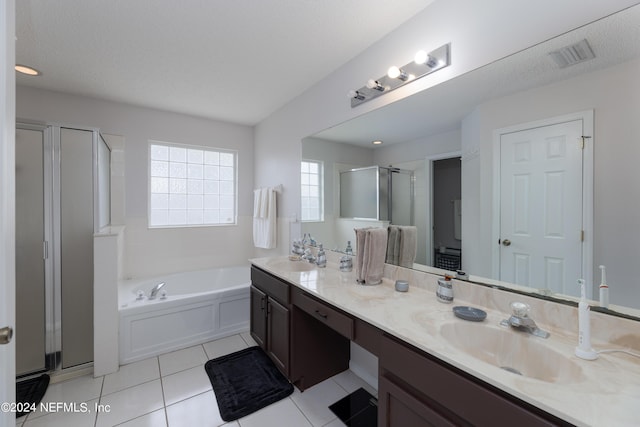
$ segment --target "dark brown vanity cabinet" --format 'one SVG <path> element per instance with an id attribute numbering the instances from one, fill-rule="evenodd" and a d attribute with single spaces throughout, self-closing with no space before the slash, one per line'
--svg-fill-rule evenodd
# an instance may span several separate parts
<path id="1" fill-rule="evenodd" d="M 484 383 L 393 337 L 383 334 L 380 340 L 379 369 L 378 427 L 467 426 L 569 426 L 569 424 L 489 385 Z"/>
<path id="2" fill-rule="evenodd" d="M 284 375 L 289 377 L 290 363 L 290 312 L 289 285 L 261 270 L 251 267 L 251 278 L 252 282 L 251 293 L 250 333 L 253 338 L 265 351 Z"/>

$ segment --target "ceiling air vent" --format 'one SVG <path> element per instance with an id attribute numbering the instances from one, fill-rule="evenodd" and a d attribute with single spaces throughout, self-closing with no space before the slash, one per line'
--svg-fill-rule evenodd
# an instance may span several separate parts
<path id="1" fill-rule="evenodd" d="M 562 48 L 549 53 L 549 54 L 554 61 L 561 69 L 588 60 L 595 58 L 595 56 L 587 40 L 584 39 L 579 42 Z"/>

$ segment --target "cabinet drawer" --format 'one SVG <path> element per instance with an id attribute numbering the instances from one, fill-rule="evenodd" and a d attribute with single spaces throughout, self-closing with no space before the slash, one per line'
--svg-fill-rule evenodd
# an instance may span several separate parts
<path id="1" fill-rule="evenodd" d="M 347 315 L 320 301 L 310 296 L 300 289 L 292 289 L 292 303 L 315 318 L 319 320 L 331 328 L 345 337 L 351 340 L 354 335 L 353 330 L 354 328 L 353 319 Z"/>
<path id="2" fill-rule="evenodd" d="M 289 285 L 286 283 L 264 271 L 263 271 L 253 266 L 251 268 L 251 280 L 253 285 L 269 295 L 285 306 L 290 303 L 289 292 Z"/>

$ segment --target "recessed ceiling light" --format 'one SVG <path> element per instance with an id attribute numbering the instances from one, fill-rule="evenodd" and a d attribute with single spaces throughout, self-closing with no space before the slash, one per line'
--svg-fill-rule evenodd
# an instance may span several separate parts
<path id="1" fill-rule="evenodd" d="M 383 141 L 379 140 L 376 140 L 372 141 L 372 144 L 376 145 L 380 145 L 383 144 Z"/>
<path id="2" fill-rule="evenodd" d="M 34 68 L 28 66 L 17 64 L 16 63 L 15 69 L 16 71 L 26 75 L 33 76 L 39 76 L 43 74 L 38 70 Z"/>

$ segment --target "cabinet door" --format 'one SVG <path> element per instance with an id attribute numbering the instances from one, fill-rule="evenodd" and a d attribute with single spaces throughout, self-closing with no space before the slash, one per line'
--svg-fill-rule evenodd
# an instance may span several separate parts
<path id="1" fill-rule="evenodd" d="M 428 404 L 416 398 L 407 391 L 384 376 L 380 376 L 379 381 L 378 422 L 378 427 L 453 427 L 457 425 L 452 423 L 430 407 Z"/>
<path id="2" fill-rule="evenodd" d="M 250 288 L 251 301 L 250 322 L 250 331 L 251 335 L 258 345 L 264 349 L 266 349 L 267 329 L 267 318 L 266 320 L 267 312 L 267 295 L 252 285 Z"/>
<path id="3" fill-rule="evenodd" d="M 289 341 L 290 335 L 289 324 L 290 326 L 289 315 L 289 309 L 280 304 L 270 297 L 267 301 L 267 308 L 268 312 L 267 319 L 267 352 L 285 376 L 289 377 L 289 352 L 290 346 Z"/>

